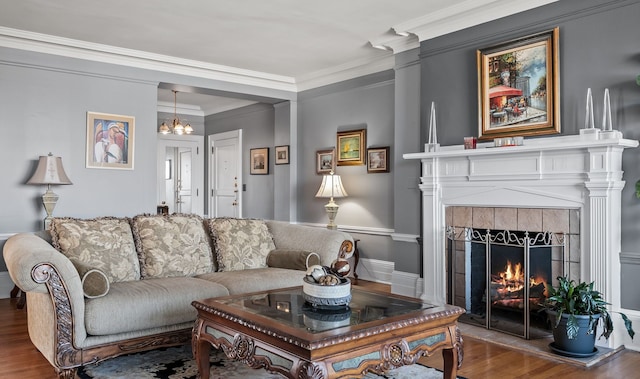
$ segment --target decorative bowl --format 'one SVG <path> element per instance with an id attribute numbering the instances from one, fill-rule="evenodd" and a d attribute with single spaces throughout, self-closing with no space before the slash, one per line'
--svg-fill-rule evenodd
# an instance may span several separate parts
<path id="1" fill-rule="evenodd" d="M 326 285 L 319 285 L 318 283 L 312 282 L 312 279 L 305 277 L 303 280 L 303 298 L 314 307 L 325 308 L 346 307 L 350 302 L 352 297 L 351 294 L 351 281 L 347 278 L 340 278 L 340 283 L 332 286 Z"/>

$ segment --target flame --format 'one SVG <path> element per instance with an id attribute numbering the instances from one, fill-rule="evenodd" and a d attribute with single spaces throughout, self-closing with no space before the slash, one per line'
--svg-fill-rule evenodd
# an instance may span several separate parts
<path id="1" fill-rule="evenodd" d="M 493 282 L 501 285 L 501 287 L 497 289 L 498 294 L 503 295 L 507 295 L 514 292 L 523 291 L 525 283 L 523 267 L 521 263 L 512 264 L 512 262 L 508 260 L 504 271 L 499 273 L 498 274 L 499 280 Z M 540 284 L 544 284 L 544 295 L 548 296 L 546 289 L 546 281 L 543 277 L 537 276 L 531 276 L 528 281 L 530 287 L 532 287 Z"/>

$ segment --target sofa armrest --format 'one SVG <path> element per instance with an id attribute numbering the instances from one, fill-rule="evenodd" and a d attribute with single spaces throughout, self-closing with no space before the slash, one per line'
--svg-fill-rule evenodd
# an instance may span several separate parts
<path id="1" fill-rule="evenodd" d="M 336 259 L 340 256 L 346 258 L 350 258 L 354 251 L 354 241 L 350 234 L 340 231 L 308 226 L 294 224 L 278 221 L 267 221 L 267 224 L 272 234 L 276 248 L 278 249 L 301 250 L 314 252 L 318 254 L 322 265 L 328 266 Z"/>
<path id="2" fill-rule="evenodd" d="M 11 278 L 16 285 L 26 292 L 48 293 L 53 304 L 56 340 L 53 346 L 56 350 L 55 355 L 60 367 L 64 367 L 67 362 L 77 360 L 75 346 L 80 346 L 86 337 L 85 322 L 84 318 L 85 310 L 84 296 L 80 277 L 72 262 L 45 240 L 32 233 L 21 233 L 11 237 L 6 241 L 3 251 L 4 258 Z M 29 331 L 35 333 L 39 331 Z"/>
<path id="3" fill-rule="evenodd" d="M 45 282 L 34 278 L 34 269 L 41 264 L 47 264 L 56 268 L 65 285 L 70 292 L 78 291 L 82 292 L 80 277 L 77 270 L 69 259 L 58 251 L 50 244 L 43 239 L 31 233 L 20 233 L 9 238 L 5 244 L 3 251 L 4 258 L 11 278 L 17 286 L 26 292 L 33 292 L 48 293 Z"/>

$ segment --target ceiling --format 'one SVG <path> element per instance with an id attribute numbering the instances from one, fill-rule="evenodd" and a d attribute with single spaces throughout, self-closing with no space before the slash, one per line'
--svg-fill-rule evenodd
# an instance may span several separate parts
<path id="1" fill-rule="evenodd" d="M 557 0 L 530 0 L 522 3 L 509 0 L 319 0 L 201 0 L 179 1 L 164 0 L 144 1 L 118 0 L 101 1 L 91 0 L 0 0 L 0 46 L 31 50 L 142 67 L 152 63 L 172 72 L 196 74 L 205 77 L 295 92 L 394 67 L 392 54 L 420 46 L 418 42 L 552 2 Z M 211 114 L 232 106 L 230 100 L 192 93 L 179 95 L 178 102 L 198 107 L 203 114 Z M 159 93 L 159 102 L 173 103 L 173 92 L 163 89 Z"/>

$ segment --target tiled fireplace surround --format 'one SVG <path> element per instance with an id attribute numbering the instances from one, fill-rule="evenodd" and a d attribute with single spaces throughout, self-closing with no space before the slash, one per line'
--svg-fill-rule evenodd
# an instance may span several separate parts
<path id="1" fill-rule="evenodd" d="M 580 280 L 580 218 L 579 209 L 492 207 L 482 207 L 450 206 L 445 209 L 445 223 L 447 227 L 453 227 L 458 231 L 464 228 L 471 228 L 480 230 L 511 231 L 525 231 L 530 232 L 532 237 L 537 233 L 544 232 L 551 232 L 557 235 L 566 235 L 567 240 L 566 245 L 566 269 L 562 267 L 554 267 L 554 272 L 566 271 L 565 274 L 576 281 Z M 557 264 L 562 265 L 560 253 L 556 252 L 554 259 L 558 260 Z"/>
<path id="2" fill-rule="evenodd" d="M 530 139 L 525 140 L 524 146 L 492 148 L 492 143 L 479 144 L 477 149 L 467 150 L 461 145 L 441 147 L 438 151 L 404 154 L 404 159 L 415 159 L 421 162 L 421 177 L 423 236 L 422 300 L 436 304 L 444 304 L 446 300 L 446 230 L 448 214 L 452 222 L 458 217 L 467 221 L 482 223 L 489 222 L 492 212 L 494 225 L 507 230 L 532 230 L 528 227 L 538 223 L 543 232 L 546 224 L 559 222 L 543 216 L 570 209 L 569 227 L 572 228 L 571 217 L 577 219 L 573 227 L 579 227 L 579 245 L 574 254 L 579 253 L 579 278 L 584 281 L 595 281 L 596 289 L 602 292 L 614 311 L 620 309 L 620 275 L 621 191 L 625 184 L 622 178 L 622 154 L 625 148 L 638 147 L 637 141 L 620 138 L 585 137 L 577 135 Z M 614 333 L 607 342 L 599 341 L 609 347 L 617 347 L 625 343 L 624 327 L 620 318 L 616 316 Z"/>

